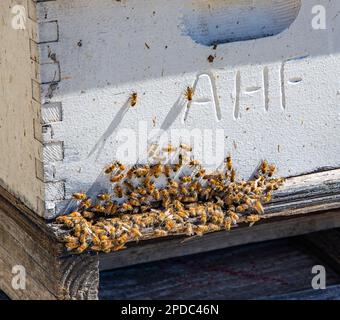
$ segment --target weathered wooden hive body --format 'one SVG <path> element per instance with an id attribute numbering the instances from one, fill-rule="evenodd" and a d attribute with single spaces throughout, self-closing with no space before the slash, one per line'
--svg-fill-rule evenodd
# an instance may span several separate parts
<path id="1" fill-rule="evenodd" d="M 115 159 L 131 163 L 144 162 L 147 145 L 160 135 L 155 130 L 160 129 L 170 134 L 175 145 L 179 128 L 184 132 L 179 140 L 194 144 L 195 156 L 209 167 L 219 167 L 226 154 L 231 154 L 239 174 L 247 179 L 263 158 L 278 165 L 278 176 L 291 177 L 282 193 L 283 205 L 279 209 L 313 206 L 314 211 L 339 207 L 340 149 L 340 87 L 338 77 L 340 73 L 340 2 L 336 0 L 189 0 L 120 0 L 0 0 L 0 185 L 38 216 L 51 219 L 64 212 L 74 192 L 89 190 L 96 182 L 104 166 Z M 194 87 L 194 97 L 189 107 L 183 95 L 187 87 Z M 130 107 L 129 98 L 133 92 L 139 93 L 136 107 Z M 334 217 L 318 229 L 336 225 Z M 298 229 L 286 235 L 299 233 Z"/>

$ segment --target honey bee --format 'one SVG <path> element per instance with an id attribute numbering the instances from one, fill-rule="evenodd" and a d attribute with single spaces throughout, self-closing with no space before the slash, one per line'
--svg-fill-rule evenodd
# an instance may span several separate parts
<path id="1" fill-rule="evenodd" d="M 101 243 L 101 250 L 106 253 L 108 253 L 112 250 L 113 242 L 110 240 L 102 240 Z"/>
<path id="2" fill-rule="evenodd" d="M 75 243 L 77 243 L 79 246 L 79 242 L 78 237 L 75 237 L 70 235 L 66 235 L 64 238 L 64 242 Z"/>
<path id="3" fill-rule="evenodd" d="M 216 203 L 218 206 L 223 207 L 224 206 L 224 202 L 221 198 L 217 197 L 215 198 L 217 199 Z"/>
<path id="4" fill-rule="evenodd" d="M 116 175 L 110 178 L 110 180 L 112 183 L 116 183 L 121 181 L 124 177 L 124 176 L 123 174 L 120 174 Z"/>
<path id="5" fill-rule="evenodd" d="M 186 163 L 191 160 L 186 156 L 181 153 L 179 155 L 179 165 L 181 166 L 185 163 Z"/>
<path id="6" fill-rule="evenodd" d="M 147 190 L 145 188 L 139 187 L 134 190 L 138 193 L 138 194 L 143 196 L 147 195 Z"/>
<path id="7" fill-rule="evenodd" d="M 129 181 L 125 180 L 124 181 L 123 183 L 127 189 L 132 192 L 133 192 L 135 188 L 134 187 Z"/>
<path id="8" fill-rule="evenodd" d="M 190 176 L 183 176 L 179 179 L 184 183 L 188 183 L 192 181 L 192 177 Z"/>
<path id="9" fill-rule="evenodd" d="M 258 214 L 264 214 L 264 209 L 260 201 L 258 200 L 257 200 L 254 205 L 253 207 Z"/>
<path id="10" fill-rule="evenodd" d="M 239 213 L 243 213 L 249 209 L 249 206 L 246 204 L 242 204 L 236 207 L 236 212 Z"/>
<path id="11" fill-rule="evenodd" d="M 146 176 L 143 182 L 144 186 L 148 186 L 148 185 L 152 184 L 152 178 L 149 174 L 148 176 Z"/>
<path id="12" fill-rule="evenodd" d="M 182 166 L 182 164 L 175 164 L 172 169 L 174 173 L 175 172 L 176 173 L 177 171 L 178 173 L 178 171 Z"/>
<path id="13" fill-rule="evenodd" d="M 162 206 L 165 208 L 169 208 L 169 207 L 171 203 L 171 202 L 170 198 L 164 198 L 162 201 Z"/>
<path id="14" fill-rule="evenodd" d="M 185 224 L 185 226 L 184 231 L 187 236 L 193 236 L 195 234 L 193 225 L 190 223 L 189 223 Z"/>
<path id="15" fill-rule="evenodd" d="M 67 242 L 66 245 L 65 245 L 68 251 L 72 251 L 76 249 L 80 246 L 80 243 L 78 242 Z"/>
<path id="16" fill-rule="evenodd" d="M 71 213 L 70 212 L 69 217 L 76 218 L 80 218 L 82 215 L 78 212 L 76 211 Z"/>
<path id="17" fill-rule="evenodd" d="M 193 99 L 194 93 L 193 88 L 188 86 L 185 92 L 185 96 L 188 101 L 191 102 Z"/>
<path id="18" fill-rule="evenodd" d="M 133 206 L 132 208 L 131 204 L 127 203 L 123 203 L 121 206 L 121 210 L 124 212 L 128 211 L 132 211 L 133 210 Z"/>
<path id="19" fill-rule="evenodd" d="M 93 206 L 92 210 L 95 212 L 104 213 L 105 211 L 105 207 L 101 205 L 97 205 Z"/>
<path id="20" fill-rule="evenodd" d="M 272 164 L 272 165 L 269 166 L 269 170 L 268 175 L 270 177 L 272 177 L 276 171 L 276 166 Z"/>
<path id="21" fill-rule="evenodd" d="M 117 204 L 112 203 L 114 202 L 108 202 L 110 203 L 106 204 L 104 212 L 107 215 L 115 215 L 113 214 L 117 213 L 118 208 Z"/>
<path id="22" fill-rule="evenodd" d="M 267 174 L 268 170 L 268 162 L 265 160 L 263 160 L 261 164 L 261 173 L 263 174 Z"/>
<path id="23" fill-rule="evenodd" d="M 202 236 L 203 234 L 208 232 L 209 231 L 209 227 L 207 225 L 203 224 L 204 225 L 197 225 L 195 228 L 195 232 L 198 236 Z"/>
<path id="24" fill-rule="evenodd" d="M 154 235 L 158 237 L 166 237 L 168 234 L 168 232 L 164 230 L 160 229 L 155 229 L 154 231 Z"/>
<path id="25" fill-rule="evenodd" d="M 171 167 L 168 165 L 164 165 L 163 169 L 164 175 L 168 178 L 170 177 L 171 173 Z"/>
<path id="26" fill-rule="evenodd" d="M 85 210 L 91 207 L 92 201 L 89 197 L 88 199 L 82 201 L 79 207 L 80 209 Z"/>
<path id="27" fill-rule="evenodd" d="M 235 182 L 236 178 L 236 172 L 233 168 L 231 171 L 230 177 L 230 181 L 232 182 Z"/>
<path id="28" fill-rule="evenodd" d="M 188 152 L 192 152 L 193 148 L 189 145 L 181 143 L 180 146 L 180 148 Z M 190 102 L 192 100 L 191 98 Z"/>
<path id="29" fill-rule="evenodd" d="M 180 217 L 183 222 L 184 220 L 182 219 L 188 219 L 189 217 L 189 212 L 187 212 L 183 207 L 182 211 L 181 209 L 176 209 L 179 211 L 176 211 L 176 214 Z"/>
<path id="30" fill-rule="evenodd" d="M 129 200 L 128 203 L 132 206 L 136 207 L 140 207 L 141 205 L 140 201 L 136 200 L 138 199 L 133 199 L 133 198 Z"/>
<path id="31" fill-rule="evenodd" d="M 204 199 L 205 197 L 206 202 L 210 197 L 212 192 L 213 191 L 211 187 L 207 187 L 203 189 L 201 193 L 201 195 Z"/>
<path id="32" fill-rule="evenodd" d="M 170 188 L 178 188 L 178 184 L 177 181 L 176 181 L 172 179 L 168 179 L 168 184 Z"/>
<path id="33" fill-rule="evenodd" d="M 94 213 L 90 211 L 84 211 L 83 213 L 83 217 L 87 219 L 93 219 L 94 217 Z"/>
<path id="34" fill-rule="evenodd" d="M 185 196 L 189 194 L 189 192 L 186 186 L 182 185 L 179 187 L 179 190 L 180 194 Z"/>
<path id="35" fill-rule="evenodd" d="M 71 220 L 67 219 L 66 219 L 62 222 L 66 227 L 70 228 L 74 228 L 76 224 Z"/>
<path id="36" fill-rule="evenodd" d="M 76 247 L 75 253 L 80 254 L 85 251 L 88 247 L 88 244 L 86 242 L 82 243 L 77 249 Z"/>
<path id="37" fill-rule="evenodd" d="M 208 219 L 206 211 L 205 210 L 201 212 L 200 216 L 200 220 L 202 224 L 206 224 L 207 223 L 207 219 Z"/>
<path id="38" fill-rule="evenodd" d="M 125 244 L 122 244 L 114 246 L 113 250 L 116 251 L 118 251 L 126 249 L 126 248 Z"/>
<path id="39" fill-rule="evenodd" d="M 128 179 L 132 179 L 132 178 L 134 174 L 135 169 L 133 167 L 131 168 L 130 168 L 126 174 L 126 176 Z"/>
<path id="40" fill-rule="evenodd" d="M 163 148 L 162 147 L 162 151 L 168 153 L 172 153 L 176 151 L 178 149 L 170 144 L 169 144 Z"/>
<path id="41" fill-rule="evenodd" d="M 268 193 L 263 197 L 263 201 L 266 203 L 269 203 L 270 202 L 272 198 L 272 194 L 270 192 Z"/>
<path id="42" fill-rule="evenodd" d="M 87 199 L 87 195 L 84 193 L 74 193 L 73 196 L 74 199 L 77 200 L 85 200 Z"/>
<path id="43" fill-rule="evenodd" d="M 146 166 L 142 167 L 141 167 L 135 170 L 134 173 L 136 176 L 137 177 L 139 178 L 144 177 L 149 173 L 149 168 Z"/>
<path id="44" fill-rule="evenodd" d="M 228 156 L 225 161 L 226 165 L 228 170 L 231 171 L 233 167 L 232 158 L 229 156 Z"/>
<path id="45" fill-rule="evenodd" d="M 249 222 L 257 222 L 261 219 L 259 215 L 253 215 L 255 214 L 247 216 L 246 220 Z"/>
<path id="46" fill-rule="evenodd" d="M 223 225 L 226 230 L 229 231 L 231 230 L 232 222 L 232 220 L 228 217 L 224 220 L 224 224 Z"/>
<path id="47" fill-rule="evenodd" d="M 172 220 L 168 219 L 167 221 L 166 219 L 165 226 L 166 230 L 171 231 L 173 231 L 175 228 L 176 227 L 176 223 Z"/>
<path id="48" fill-rule="evenodd" d="M 236 224 L 239 219 L 240 219 L 236 212 L 235 212 L 231 210 L 230 211 L 229 209 L 228 214 L 234 224 Z"/>
<path id="49" fill-rule="evenodd" d="M 158 189 L 155 189 L 152 194 L 152 197 L 157 201 L 161 200 L 160 199 L 160 193 Z"/>
<path id="50" fill-rule="evenodd" d="M 125 165 L 124 166 L 121 162 L 117 161 L 115 163 L 116 168 L 117 166 L 120 171 L 125 171 L 126 168 Z"/>
<path id="51" fill-rule="evenodd" d="M 101 201 L 106 201 L 110 200 L 111 196 L 110 194 L 104 193 L 105 194 L 101 194 L 97 195 L 97 199 Z"/>
<path id="52" fill-rule="evenodd" d="M 195 160 L 191 160 L 189 163 L 189 166 L 192 167 L 199 167 L 200 165 L 199 161 Z"/>
<path id="53" fill-rule="evenodd" d="M 193 195 L 191 196 L 187 196 L 182 198 L 182 201 L 185 203 L 192 203 L 197 201 L 197 195 Z"/>
<path id="54" fill-rule="evenodd" d="M 150 174 L 156 178 L 158 178 L 162 172 L 162 165 L 160 164 L 157 164 L 153 165 L 150 169 Z"/>
<path id="55" fill-rule="evenodd" d="M 130 95 L 130 99 L 129 97 L 131 107 L 132 107 L 136 106 L 138 99 L 138 94 L 135 92 L 134 92 Z"/>
<path id="56" fill-rule="evenodd" d="M 176 209 L 180 211 L 183 210 L 184 210 L 184 206 L 183 205 L 180 201 L 176 200 L 174 200 L 174 205 Z"/>
<path id="57" fill-rule="evenodd" d="M 199 182 L 197 181 L 193 181 L 195 182 L 192 182 L 188 188 L 190 192 L 192 192 L 196 191 L 200 192 L 200 188 L 201 186 Z"/>
<path id="58" fill-rule="evenodd" d="M 249 227 L 250 226 L 251 227 L 257 222 L 260 220 L 260 216 L 258 215 L 249 215 L 248 217 L 247 215 L 246 221 L 250 223 Z"/>
<path id="59" fill-rule="evenodd" d="M 208 232 L 215 232 L 220 230 L 221 229 L 217 224 L 211 223 L 208 225 Z"/>
<path id="60" fill-rule="evenodd" d="M 155 189 L 156 188 L 154 183 L 150 183 L 145 187 L 147 188 L 147 192 L 150 194 L 152 194 Z"/>
<path id="61" fill-rule="evenodd" d="M 111 173 L 116 169 L 116 165 L 115 164 L 111 164 L 107 166 L 104 171 L 106 173 L 104 174 L 109 174 Z"/>
<path id="62" fill-rule="evenodd" d="M 138 238 L 142 237 L 142 233 L 140 231 L 138 227 L 134 227 L 130 229 L 131 232 L 131 236 L 135 239 L 140 239 Z"/>
<path id="63" fill-rule="evenodd" d="M 201 169 L 196 173 L 195 177 L 198 178 L 200 178 L 205 176 L 206 170 L 205 169 Z"/>
<path id="64" fill-rule="evenodd" d="M 121 186 L 117 185 L 116 187 L 115 185 L 114 192 L 115 196 L 119 198 L 122 198 L 123 196 L 123 190 Z"/>
<path id="65" fill-rule="evenodd" d="M 216 224 L 220 224 L 223 223 L 224 218 L 224 214 L 223 213 L 216 210 L 214 210 L 211 217 L 211 221 Z"/>

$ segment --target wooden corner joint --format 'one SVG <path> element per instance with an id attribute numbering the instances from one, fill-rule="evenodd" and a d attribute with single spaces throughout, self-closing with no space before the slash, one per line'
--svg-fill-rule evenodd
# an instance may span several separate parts
<path id="1" fill-rule="evenodd" d="M 98 255 L 82 255 L 80 256 L 72 256 L 63 258 L 60 260 L 59 273 L 60 276 L 59 281 L 60 286 L 57 298 L 61 300 L 98 300 L 99 280 L 99 260 Z"/>

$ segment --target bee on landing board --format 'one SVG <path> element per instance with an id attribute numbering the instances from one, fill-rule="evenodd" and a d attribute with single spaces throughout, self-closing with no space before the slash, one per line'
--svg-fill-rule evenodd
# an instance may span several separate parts
<path id="1" fill-rule="evenodd" d="M 77 200 L 85 200 L 87 199 L 87 195 L 84 193 L 74 193 L 73 196 L 74 199 Z"/>

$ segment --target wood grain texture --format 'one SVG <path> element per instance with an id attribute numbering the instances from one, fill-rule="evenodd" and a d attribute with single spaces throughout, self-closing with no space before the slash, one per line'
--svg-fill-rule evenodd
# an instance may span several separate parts
<path id="1" fill-rule="evenodd" d="M 335 229 L 333 230 L 327 231 L 306 235 L 300 239 L 301 243 L 310 250 L 310 252 L 332 267 L 336 272 L 340 273 L 340 250 L 339 246 L 340 240 L 340 229 Z"/>
<path id="2" fill-rule="evenodd" d="M 94 255 L 72 256 L 62 257 L 64 249 L 63 244 L 59 242 L 44 220 L 36 217 L 29 209 L 14 199 L 5 190 L 1 190 L 4 197 L 0 196 L 0 268 L 1 272 L 0 281 L 0 288 L 12 299 L 37 299 L 41 300 L 68 299 L 88 299 L 90 300 L 97 299 L 98 295 L 99 272 L 98 269 L 98 257 Z M 23 266 L 26 271 L 26 290 L 15 290 L 11 285 L 13 277 L 12 268 L 17 265 Z M 6 199 L 10 199 L 17 204 L 15 206 Z"/>
<path id="3" fill-rule="evenodd" d="M 39 82 L 40 73 L 38 64 L 31 58 L 35 50 L 34 44 L 37 39 L 37 23 L 34 21 L 36 6 L 31 0 L 1 0 L 0 5 L 0 37 L 1 41 L 0 52 L 1 63 L 0 68 L 0 144 L 1 148 L 0 157 L 0 185 L 7 188 L 36 213 L 42 215 L 37 204 L 37 197 L 42 198 L 44 193 L 42 181 L 37 178 L 35 164 L 35 160 L 41 153 L 41 145 L 35 138 L 33 122 L 38 119 L 40 104 L 33 99 L 34 83 Z M 29 17 L 26 21 L 24 30 L 16 30 L 11 24 L 15 11 L 10 11 L 18 5 L 22 6 Z"/>
<path id="4" fill-rule="evenodd" d="M 306 234 L 317 231 L 330 229 L 336 227 L 340 227 L 340 210 L 335 210 L 316 214 L 312 214 L 300 217 L 290 218 L 286 218 L 281 220 L 264 222 L 250 228 L 246 227 L 240 227 L 228 232 L 223 231 L 214 233 L 207 234 L 202 237 L 185 238 L 180 236 L 169 239 L 153 240 L 146 241 L 141 244 L 133 244 L 126 250 L 100 255 L 100 270 L 107 270 L 135 264 L 154 261 L 179 256 L 187 255 L 246 244 Z"/>
<path id="5" fill-rule="evenodd" d="M 242 299 L 287 300 L 338 300 L 340 296 L 340 277 L 325 263 L 300 244 L 299 238 L 294 238 L 219 250 L 186 257 L 177 258 L 110 271 L 102 272 L 100 276 L 99 299 L 105 299 L 191 299 Z M 310 288 L 312 265 L 321 264 L 326 265 L 327 275 L 327 289 L 315 291 Z M 0 291 L 0 300 L 8 299 L 7 295 Z"/>
<path id="6" fill-rule="evenodd" d="M 216 299 L 259 299 L 273 296 L 278 298 L 289 294 L 293 297 L 294 293 L 311 290 L 312 267 L 323 262 L 319 258 L 314 256 L 296 243 L 297 239 L 293 238 L 226 249 L 184 257 L 177 258 L 104 272 L 100 276 L 100 286 L 99 295 L 100 299 L 203 299 L 207 300 Z M 340 283 L 340 276 L 333 271 L 329 266 L 325 265 L 327 272 L 327 282 L 330 287 Z M 323 299 L 328 290 L 321 292 L 315 292 L 315 298 Z"/>

